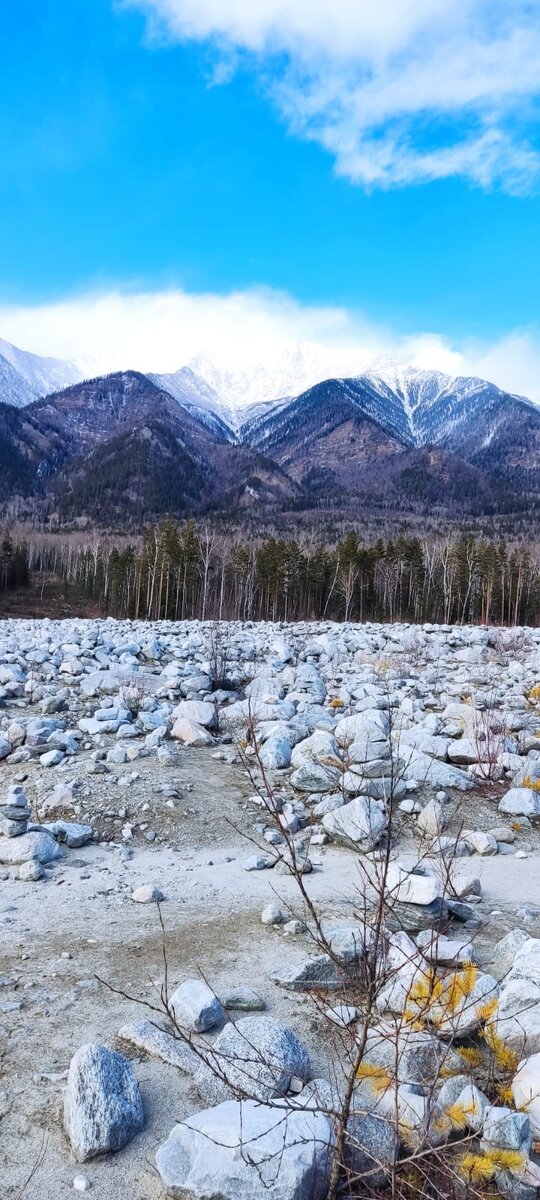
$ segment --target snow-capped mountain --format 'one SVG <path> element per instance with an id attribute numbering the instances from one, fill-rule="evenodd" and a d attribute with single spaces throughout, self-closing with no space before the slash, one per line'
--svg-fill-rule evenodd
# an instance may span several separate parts
<path id="1" fill-rule="evenodd" d="M 392 435 L 397 436 L 405 445 L 418 447 L 428 444 L 440 445 L 455 450 L 471 449 L 470 439 L 473 424 L 476 430 L 474 442 L 488 446 L 499 428 L 512 416 L 515 404 L 524 405 L 538 414 L 538 406 L 524 398 L 504 392 L 494 384 L 472 377 L 452 377 L 437 371 L 422 370 L 401 365 L 386 359 L 377 362 L 369 371 L 357 376 L 323 381 L 291 400 L 252 406 L 246 413 L 241 426 L 241 437 L 271 455 L 274 442 L 285 437 L 288 424 L 296 421 L 299 410 L 314 403 L 314 393 L 322 410 L 328 403 L 329 388 L 333 404 L 349 403 Z"/>
<path id="2" fill-rule="evenodd" d="M 9 404 L 15 407 L 23 407 L 40 397 L 62 389 L 82 379 L 85 373 L 83 365 L 52 358 L 44 357 L 19 349 L 10 343 L 0 338 L 0 402 Z"/>
<path id="3" fill-rule="evenodd" d="M 107 517 L 140 523 L 158 514 L 184 515 L 206 511 L 208 506 L 237 513 L 254 505 L 314 509 L 356 506 L 362 511 L 382 505 L 386 509 L 478 514 L 525 510 L 540 499 L 540 408 L 489 383 L 379 362 L 372 370 L 350 378 L 327 378 L 290 399 L 267 400 L 232 411 L 212 386 L 189 368 L 151 378 L 133 370 L 85 380 L 21 407 L 5 405 L 0 419 L 0 502 L 21 496 L 69 515 L 107 522 Z M 22 376 L 5 356 L 1 361 L 11 389 L 16 386 L 20 405 Z M 44 376 L 33 386 L 45 386 Z"/>
<path id="4" fill-rule="evenodd" d="M 235 440 L 235 427 L 233 410 L 223 403 L 214 388 L 187 366 L 173 373 L 167 374 L 148 374 L 150 380 L 169 394 L 202 423 L 215 432 L 225 436 L 229 440 Z"/>
<path id="5" fill-rule="evenodd" d="M 428 443 L 445 444 L 459 437 L 460 428 L 482 412 L 485 420 L 493 404 L 500 404 L 506 398 L 535 406 L 525 398 L 504 392 L 494 384 L 475 377 L 455 377 L 433 370 L 422 370 L 398 364 L 389 359 L 380 359 L 364 374 L 348 382 L 363 393 L 361 406 L 370 411 L 372 416 L 404 436 L 409 437 L 416 446 Z"/>
<path id="6" fill-rule="evenodd" d="M 246 362 L 228 362 L 215 356 L 197 355 L 187 364 L 196 375 L 210 385 L 230 414 L 232 420 L 238 425 L 236 413 L 252 406 L 271 403 L 282 399 L 295 397 L 322 380 L 338 375 L 353 374 L 359 369 L 359 362 L 311 343 L 298 342 L 286 347 L 269 361 L 263 354 L 259 360 L 254 359 L 253 348 L 247 347 Z"/>

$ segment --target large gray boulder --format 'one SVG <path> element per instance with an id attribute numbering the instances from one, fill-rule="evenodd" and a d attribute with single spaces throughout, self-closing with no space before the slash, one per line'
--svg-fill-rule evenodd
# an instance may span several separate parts
<path id="1" fill-rule="evenodd" d="M 461 769 L 450 764 L 437 760 L 422 752 L 413 748 L 409 752 L 406 748 L 402 748 L 402 754 L 406 765 L 402 774 L 405 779 L 414 780 L 424 785 L 429 785 L 434 788 L 447 789 L 468 790 L 474 786 L 474 781 Z"/>
<path id="2" fill-rule="evenodd" d="M 64 1125 L 77 1161 L 82 1162 L 102 1154 L 122 1149 L 144 1126 L 143 1106 L 139 1087 L 129 1062 L 120 1054 L 98 1044 L 88 1044 L 80 1047 L 71 1060 L 64 1103 Z"/>
<path id="3" fill-rule="evenodd" d="M 346 845 L 365 850 L 371 850 L 379 841 L 386 827 L 386 818 L 381 804 L 370 797 L 364 796 L 359 796 L 346 804 L 324 815 L 322 821 L 323 826 L 333 839 Z"/>
<path id="4" fill-rule="evenodd" d="M 282 735 L 276 735 L 269 738 L 264 744 L 260 751 L 260 759 L 262 764 L 266 769 L 273 770 L 281 770 L 287 768 L 291 762 L 291 743 Z"/>
<path id="5" fill-rule="evenodd" d="M 297 790 L 317 793 L 330 791 L 338 785 L 340 777 L 340 769 L 334 766 L 329 766 L 306 759 L 292 774 L 290 780 L 291 785 Z"/>
<path id="6" fill-rule="evenodd" d="M 211 728 L 215 727 L 217 722 L 216 715 L 216 708 L 212 703 L 198 700 L 183 700 L 174 708 L 172 716 L 176 719 L 182 721 L 188 721 L 200 726 Z M 173 726 L 172 736 L 175 736 Z"/>
<path id="7" fill-rule="evenodd" d="M 335 730 L 335 736 L 339 746 L 346 747 L 360 743 L 365 744 L 371 742 L 377 744 L 388 737 L 389 729 L 389 722 L 387 714 L 379 709 L 374 708 L 342 718 L 338 723 Z M 365 758 L 370 757 L 370 753 L 366 751 Z M 378 753 L 374 748 L 373 757 Z"/>
<path id="8" fill-rule="evenodd" d="M 297 1077 L 306 1082 L 311 1076 L 311 1065 L 308 1051 L 288 1027 L 267 1016 L 251 1016 L 226 1025 L 215 1040 L 212 1047 L 205 1052 L 205 1061 L 201 1059 L 195 1073 L 195 1082 L 202 1096 L 211 1103 L 217 1103 L 234 1095 L 246 1096 L 265 1102 L 275 1097 L 282 1096 L 288 1091 L 292 1077 Z"/>
<path id="9" fill-rule="evenodd" d="M 250 1101 L 230 1100 L 213 1108 L 203 1110 L 176 1126 L 156 1154 L 157 1167 L 167 1195 L 178 1200 L 267 1200 L 271 1196 L 273 1200 L 324 1200 L 328 1184 L 333 1138 L 332 1125 L 324 1114 L 300 1109 L 263 1105 Z"/>
<path id="10" fill-rule="evenodd" d="M 519 816 L 519 815 L 532 816 L 540 815 L 540 793 L 528 787 L 516 787 L 509 790 L 502 798 L 498 806 L 499 812 L 505 814 Z"/>
<path id="11" fill-rule="evenodd" d="M 62 851 L 54 838 L 47 831 L 34 832 L 28 832 L 16 838 L 0 838 L 0 863 L 6 865 L 17 865 L 30 861 L 36 861 L 42 863 L 52 862 L 62 857 Z"/>

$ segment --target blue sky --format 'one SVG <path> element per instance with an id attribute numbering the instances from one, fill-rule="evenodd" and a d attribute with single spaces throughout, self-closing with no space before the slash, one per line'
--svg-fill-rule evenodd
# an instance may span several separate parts
<path id="1" fill-rule="evenodd" d="M 526 21 L 538 16 L 537 5 L 510 1 L 497 25 L 498 0 L 454 0 L 463 22 L 443 30 L 445 0 L 436 24 L 425 0 L 410 0 L 411 25 L 389 37 L 385 24 L 353 24 L 364 0 L 248 0 L 129 0 L 19 0 L 0 8 L 0 336 L 25 339 L 25 349 L 100 355 L 100 332 L 83 321 L 83 297 L 153 297 L 179 292 L 185 297 L 261 296 L 275 309 L 281 295 L 299 316 L 298 332 L 309 340 L 334 336 L 313 312 L 339 312 L 340 336 L 368 341 L 373 327 L 374 352 L 441 344 L 441 366 L 450 354 L 487 367 L 500 346 L 510 347 L 516 390 L 536 367 L 540 233 L 535 110 L 539 55 Z M 51 315 L 77 305 L 68 337 L 56 332 Z M 480 76 L 498 72 L 498 90 L 481 77 L 470 86 L 469 56 Z M 418 106 L 408 103 L 412 81 L 424 98 Z M 436 63 L 456 63 L 443 80 Z M 190 356 L 180 335 L 178 354 Z M 481 72 L 479 53 L 488 55 Z"/>

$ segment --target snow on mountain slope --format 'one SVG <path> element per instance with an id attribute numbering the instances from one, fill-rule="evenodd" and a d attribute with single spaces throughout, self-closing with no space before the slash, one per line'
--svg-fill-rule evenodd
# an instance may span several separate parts
<path id="1" fill-rule="evenodd" d="M 300 342 L 290 344 L 269 361 L 263 354 L 258 360 L 252 347 L 246 346 L 246 356 L 244 361 L 230 360 L 200 354 L 189 361 L 188 366 L 211 386 L 226 406 L 233 410 L 295 397 L 322 380 L 338 375 L 353 374 L 359 367 L 358 359 L 345 358 L 337 352 L 309 343 Z"/>
<path id="2" fill-rule="evenodd" d="M 17 407 L 23 407 L 40 397 L 62 389 L 84 378 L 85 373 L 83 365 L 37 355 L 21 350 L 10 343 L 0 338 L 0 401 Z"/>
<path id="3" fill-rule="evenodd" d="M 379 360 L 369 371 L 354 381 L 356 386 L 369 392 L 375 405 L 378 397 L 382 406 L 379 417 L 373 412 L 376 419 L 392 418 L 396 429 L 403 433 L 408 432 L 414 444 L 419 446 L 430 442 L 450 445 L 471 422 L 489 422 L 490 414 L 500 407 L 514 403 L 522 403 L 537 408 L 527 399 L 504 392 L 494 384 L 474 377 L 453 377 L 439 372 L 400 366 L 388 360 Z"/>
<path id="4" fill-rule="evenodd" d="M 234 414 L 221 400 L 215 389 L 189 367 L 186 366 L 171 374 L 149 374 L 147 378 L 172 396 L 197 419 L 213 431 L 230 440 L 234 440 L 236 429 Z"/>

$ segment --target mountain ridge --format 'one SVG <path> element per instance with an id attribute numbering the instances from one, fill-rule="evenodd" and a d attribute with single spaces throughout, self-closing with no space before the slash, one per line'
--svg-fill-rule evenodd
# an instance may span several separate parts
<path id="1" fill-rule="evenodd" d="M 383 361 L 360 376 L 327 378 L 295 396 L 246 406 L 233 417 L 214 387 L 188 366 L 167 376 L 126 370 L 75 382 L 21 406 L 0 406 L 0 500 L 19 496 L 49 512 L 58 510 L 62 518 L 123 519 L 130 523 L 169 513 L 176 515 L 271 506 L 284 512 L 290 506 L 307 509 L 355 505 L 360 510 L 378 505 L 402 510 L 430 506 L 467 513 L 506 511 L 514 504 L 522 511 L 528 497 L 540 500 L 540 409 L 528 400 L 475 377 L 455 377 Z"/>

